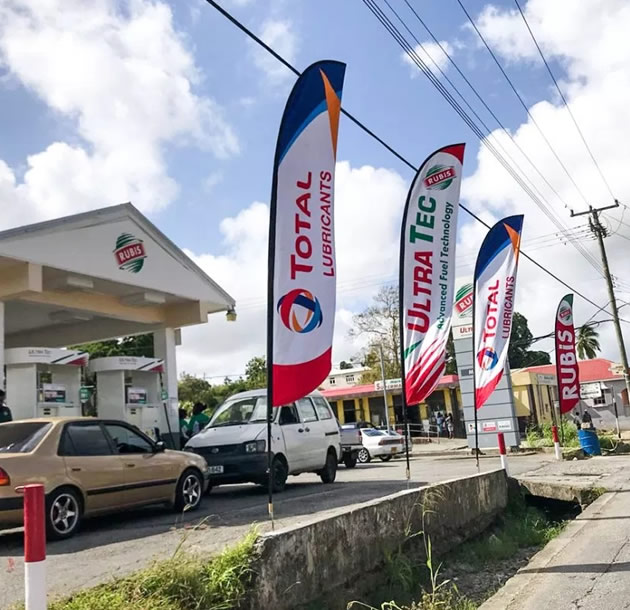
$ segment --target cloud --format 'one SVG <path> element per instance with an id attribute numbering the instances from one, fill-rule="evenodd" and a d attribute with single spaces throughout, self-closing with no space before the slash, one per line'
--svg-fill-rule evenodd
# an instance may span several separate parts
<path id="1" fill-rule="evenodd" d="M 34 4 L 25 0 L 7 0 L 0 9 L 0 64 L 13 82 L 18 82 L 39 98 L 72 129 L 67 141 L 57 141 L 26 158 L 26 170 L 21 180 L 4 163 L 0 175 L 0 192 L 10 212 L 3 215 L 3 226 L 58 216 L 108 204 L 131 200 L 145 212 L 155 211 L 169 204 L 177 196 L 177 185 L 168 173 L 162 150 L 166 144 L 198 147 L 224 159 L 236 154 L 239 148 L 237 137 L 223 116 L 222 108 L 211 98 L 198 95 L 193 91 L 200 81 L 199 72 L 182 36 L 174 29 L 172 12 L 165 3 L 145 0 L 131 0 L 122 6 L 113 0 L 67 0 L 62 3 L 46 0 Z"/>
<path id="2" fill-rule="evenodd" d="M 454 49 L 452 45 L 446 41 L 440 41 L 439 45 L 431 41 L 425 41 L 420 45 L 416 45 L 414 49 L 416 53 L 425 64 L 430 68 L 432 72 L 437 73 L 436 65 L 443 71 L 447 69 L 449 62 L 448 58 L 444 51 L 450 55 L 453 55 Z M 412 78 L 422 74 L 414 60 L 404 51 L 401 56 L 402 61 L 410 67 L 410 73 Z M 441 45 L 444 50 L 439 47 Z"/>
<path id="3" fill-rule="evenodd" d="M 270 18 L 264 21 L 258 34 L 263 41 L 289 62 L 294 64 L 298 49 L 298 42 L 290 20 L 279 20 Z M 250 47 L 254 63 L 265 75 L 271 85 L 277 85 L 295 77 L 293 73 L 265 50 L 252 42 Z"/>
<path id="4" fill-rule="evenodd" d="M 367 166 L 354 168 L 346 161 L 337 163 L 336 184 L 336 237 L 338 292 L 334 349 L 334 361 L 350 358 L 363 348 L 363 341 L 347 338 L 354 312 L 363 307 L 384 282 L 395 280 L 397 266 L 400 218 L 408 186 L 403 178 L 392 170 Z M 238 373 L 244 371 L 245 364 L 252 356 L 265 354 L 266 320 L 267 253 L 268 205 L 260 202 L 255 202 L 234 216 L 224 219 L 220 225 L 224 250 L 222 255 L 188 253 L 209 275 L 236 298 L 238 317 L 237 323 L 227 323 L 222 316 L 211 316 L 207 325 L 183 329 L 183 345 L 178 350 L 179 371 L 221 376 L 226 373 Z"/>

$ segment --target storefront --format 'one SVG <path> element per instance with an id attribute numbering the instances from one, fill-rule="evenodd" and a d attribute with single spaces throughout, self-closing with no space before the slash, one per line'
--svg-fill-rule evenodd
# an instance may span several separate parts
<path id="1" fill-rule="evenodd" d="M 33 348 L 33 358 L 46 358 L 43 350 L 143 333 L 153 333 L 155 355 L 161 362 L 164 389 L 161 395 L 168 417 L 166 422 L 173 431 L 178 429 L 176 345 L 180 342 L 178 329 L 184 326 L 206 323 L 209 313 L 234 312 L 235 301 L 131 204 L 123 204 L 107 208 L 14 229 L 0 233 L 0 370 L 4 370 L 5 351 L 17 348 Z"/>

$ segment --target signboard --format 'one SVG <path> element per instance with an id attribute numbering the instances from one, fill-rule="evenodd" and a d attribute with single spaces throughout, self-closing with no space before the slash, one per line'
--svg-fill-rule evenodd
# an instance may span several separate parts
<path id="1" fill-rule="evenodd" d="M 512 420 L 499 420 L 497 423 L 498 430 L 502 432 L 508 432 L 513 430 L 512 424 Z"/>
<path id="2" fill-rule="evenodd" d="M 132 405 L 143 405 L 147 404 L 147 392 L 145 388 L 135 387 L 127 387 L 127 404 Z"/>
<path id="3" fill-rule="evenodd" d="M 57 384 L 42 384 L 43 402 L 48 403 L 66 403 L 66 390 L 65 386 Z"/>
<path id="4" fill-rule="evenodd" d="M 580 395 L 582 399 L 588 399 L 601 398 L 602 395 L 601 384 L 600 382 L 592 382 L 588 383 L 584 383 L 580 384 Z"/>
<path id="5" fill-rule="evenodd" d="M 401 377 L 396 379 L 389 379 L 385 381 L 385 390 L 397 390 L 402 388 L 402 381 Z M 382 380 L 374 381 L 374 389 L 378 391 L 383 391 L 383 384 Z"/>
<path id="6" fill-rule="evenodd" d="M 161 400 L 164 401 L 168 400 L 168 393 L 166 390 L 162 390 L 161 393 Z"/>
<path id="7" fill-rule="evenodd" d="M 85 402 L 88 401 L 91 393 L 91 389 L 88 387 L 81 387 L 79 391 L 79 397 L 81 402 Z"/>
<path id="8" fill-rule="evenodd" d="M 497 430 L 497 423 L 494 421 L 484 421 L 486 422 L 482 422 L 482 431 L 487 433 L 488 432 L 496 432 Z"/>
<path id="9" fill-rule="evenodd" d="M 568 294 L 561 299 L 556 313 L 555 332 L 556 368 L 558 380 L 559 405 L 561 414 L 568 413 L 579 403 L 579 370 L 576 352 L 576 338 L 573 317 L 573 294 Z"/>
<path id="10" fill-rule="evenodd" d="M 551 374 L 536 374 L 538 385 L 549 385 L 556 386 L 556 376 Z"/>
<path id="11" fill-rule="evenodd" d="M 43 348 L 31 347 L 29 348 L 10 348 L 5 350 L 5 364 L 46 364 L 63 365 L 86 366 L 90 355 L 86 352 L 57 348 Z"/>
<path id="12" fill-rule="evenodd" d="M 468 325 L 453 327 L 453 332 L 454 338 L 461 338 L 472 337 L 473 333 L 473 328 L 472 324 Z"/>

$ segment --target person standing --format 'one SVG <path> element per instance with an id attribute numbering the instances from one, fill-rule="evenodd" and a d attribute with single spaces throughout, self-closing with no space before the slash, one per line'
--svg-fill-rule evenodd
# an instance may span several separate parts
<path id="1" fill-rule="evenodd" d="M 581 429 L 581 422 L 579 414 L 579 412 L 576 408 L 573 413 L 572 420 L 578 431 Z"/>
<path id="2" fill-rule="evenodd" d="M 207 406 L 200 402 L 196 402 L 193 407 L 193 414 L 189 420 L 188 424 L 188 428 L 190 436 L 191 437 L 197 434 L 210 422 L 210 418 L 204 412 Z"/>
<path id="3" fill-rule="evenodd" d="M 445 420 L 446 429 L 448 434 L 448 439 L 453 439 L 454 435 L 454 431 L 453 418 L 451 413 L 447 413 Z"/>
<path id="4" fill-rule="evenodd" d="M 0 389 L 0 423 L 10 422 L 13 420 L 11 411 L 5 402 L 5 398 L 6 394 L 4 390 Z"/>
<path id="5" fill-rule="evenodd" d="M 438 435 L 443 435 L 443 432 L 444 418 L 441 412 L 439 410 L 436 415 L 436 426 L 437 424 Z"/>

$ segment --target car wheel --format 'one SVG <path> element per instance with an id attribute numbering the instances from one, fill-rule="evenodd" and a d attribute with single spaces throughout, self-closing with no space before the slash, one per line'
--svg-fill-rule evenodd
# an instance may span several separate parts
<path id="1" fill-rule="evenodd" d="M 328 484 L 332 483 L 336 480 L 337 466 L 337 459 L 334 451 L 329 450 L 328 454 L 327 454 L 325 467 L 320 471 L 320 477 L 323 483 Z"/>
<path id="2" fill-rule="evenodd" d="M 197 470 L 189 469 L 183 473 L 177 485 L 174 509 L 178 512 L 198 509 L 200 505 L 203 493 L 203 480 L 201 475 Z"/>
<path id="3" fill-rule="evenodd" d="M 272 489 L 274 493 L 279 493 L 285 490 L 288 475 L 288 468 L 285 461 L 281 457 L 275 456 L 272 461 L 273 483 Z"/>
<path id="4" fill-rule="evenodd" d="M 386 455 L 382 456 L 379 456 L 379 459 L 384 462 L 390 461 L 392 458 L 392 456 L 390 455 Z"/>
<path id="5" fill-rule="evenodd" d="M 371 461 L 371 457 L 367 449 L 363 448 L 358 452 L 357 458 L 360 463 L 368 463 Z"/>
<path id="6" fill-rule="evenodd" d="M 47 500 L 46 505 L 46 532 L 48 540 L 60 540 L 72 537 L 78 529 L 81 521 L 81 501 L 78 493 L 72 489 L 68 488 L 61 488 L 53 492 Z"/>
<path id="7" fill-rule="evenodd" d="M 349 453 L 344 456 L 343 460 L 345 467 L 351 469 L 355 467 L 357 463 L 357 455 L 352 453 Z"/>

